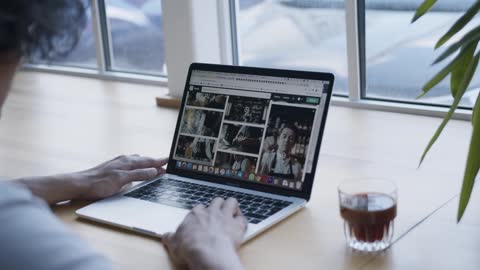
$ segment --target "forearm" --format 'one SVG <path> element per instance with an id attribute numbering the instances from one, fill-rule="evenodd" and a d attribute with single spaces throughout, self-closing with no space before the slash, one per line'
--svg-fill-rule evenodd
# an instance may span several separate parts
<path id="1" fill-rule="evenodd" d="M 34 195 L 44 200 L 51 205 L 60 202 L 77 198 L 81 192 L 87 188 L 82 185 L 82 181 L 77 181 L 75 174 L 61 174 L 57 175 L 38 177 L 29 177 L 12 180 L 14 182 L 22 184 L 28 188 Z"/>
<path id="2" fill-rule="evenodd" d="M 162 167 L 167 164 L 168 159 L 156 159 L 134 155 L 129 156 L 121 156 L 101 164 L 93 168 L 79 172 L 40 177 L 29 177 L 17 179 L 13 181 L 28 188 L 33 194 L 51 204 L 73 199 L 94 200 L 102 199 L 118 193 L 126 185 L 136 181 L 142 181 L 154 178 L 166 172 Z"/>

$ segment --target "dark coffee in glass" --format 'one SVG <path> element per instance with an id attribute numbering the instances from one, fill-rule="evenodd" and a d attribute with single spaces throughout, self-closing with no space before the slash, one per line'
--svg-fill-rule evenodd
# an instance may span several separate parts
<path id="1" fill-rule="evenodd" d="M 352 248 L 363 251 L 378 251 L 387 248 L 391 243 L 393 236 L 394 220 L 397 214 L 397 201 L 396 188 L 394 184 L 390 182 L 384 182 L 380 180 L 361 180 L 351 183 L 343 183 L 339 187 L 340 213 L 344 221 L 344 230 L 347 243 Z"/>

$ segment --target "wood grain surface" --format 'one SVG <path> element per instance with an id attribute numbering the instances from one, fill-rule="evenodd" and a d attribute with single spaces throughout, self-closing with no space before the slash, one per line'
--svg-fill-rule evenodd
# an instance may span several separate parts
<path id="1" fill-rule="evenodd" d="M 471 128 L 470 122 L 452 120 L 422 166 L 417 168 L 420 155 L 441 119 L 419 116 L 335 107 L 330 108 L 311 200 L 306 208 L 244 245 L 239 252 L 247 269 L 477 269 L 479 264 L 480 234 L 479 194 L 475 194 L 473 201 L 466 213 L 464 222 L 459 225 L 455 223 L 456 209 Z M 9 178 L 32 175 L 42 175 L 81 170 L 121 154 L 138 154 L 159 157 L 168 156 L 178 113 L 176 109 L 156 107 L 155 97 L 167 93 L 164 88 L 32 72 L 21 72 L 16 79 L 10 96 L 3 111 L 0 123 L 0 175 Z M 380 253 L 370 254 L 355 252 L 346 247 L 343 234 L 343 222 L 339 214 L 337 187 L 340 182 L 349 179 L 362 179 L 371 177 L 388 179 L 395 182 L 399 189 L 398 215 L 395 221 L 395 242 L 390 249 Z M 122 269 L 169 269 L 173 267 L 164 249 L 157 239 L 76 218 L 74 211 L 88 202 L 74 202 L 54 207 L 54 211 L 72 230 L 86 238 L 93 247 L 107 256 Z"/>

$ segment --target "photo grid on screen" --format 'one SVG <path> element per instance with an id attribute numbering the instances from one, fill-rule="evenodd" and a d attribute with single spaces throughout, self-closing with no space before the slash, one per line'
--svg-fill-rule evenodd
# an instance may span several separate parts
<path id="1" fill-rule="evenodd" d="M 180 130 L 175 149 L 175 158 L 179 168 L 237 179 L 301 190 L 305 175 L 305 165 L 308 152 L 317 109 L 315 106 L 270 99 L 212 93 L 208 93 L 190 89 L 188 93 L 180 125 Z"/>

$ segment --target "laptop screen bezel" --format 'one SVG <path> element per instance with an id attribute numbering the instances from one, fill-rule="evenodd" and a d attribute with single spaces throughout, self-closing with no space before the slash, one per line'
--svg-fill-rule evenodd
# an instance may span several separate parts
<path id="1" fill-rule="evenodd" d="M 198 63 L 192 63 L 189 68 L 183 96 L 179 113 L 169 157 L 170 161 L 167 166 L 167 173 L 183 177 L 198 179 L 214 183 L 221 184 L 280 195 L 302 198 L 308 201 L 311 195 L 314 180 L 317 169 L 317 165 L 329 107 L 334 81 L 334 75 L 330 73 L 275 69 L 252 67 L 222 65 Z M 305 176 L 303 190 L 293 190 L 275 186 L 237 179 L 228 178 L 216 175 L 205 174 L 193 171 L 178 169 L 175 166 L 174 157 L 177 135 L 178 137 L 182 119 L 182 113 L 186 104 L 187 95 L 190 83 L 191 75 L 193 70 L 220 72 L 266 76 L 281 77 L 328 81 L 328 86 L 324 110 L 321 121 L 320 130 L 313 158 L 313 164 L 311 173 Z"/>

